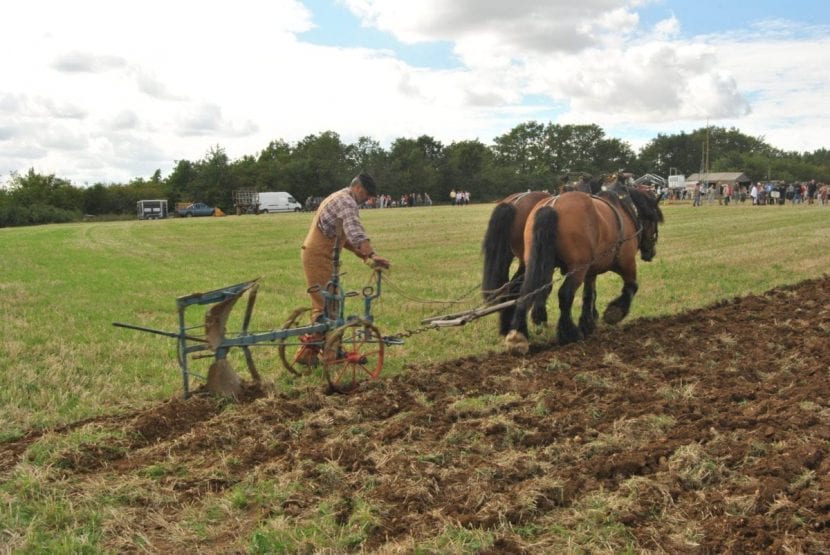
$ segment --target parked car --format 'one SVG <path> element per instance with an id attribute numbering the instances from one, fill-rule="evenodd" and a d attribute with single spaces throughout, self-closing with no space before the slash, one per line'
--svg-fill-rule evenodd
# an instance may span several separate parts
<path id="1" fill-rule="evenodd" d="M 302 205 L 295 200 L 293 196 L 286 192 L 260 192 L 258 196 L 259 204 L 258 202 L 259 213 L 284 212 L 298 212 L 302 210 Z"/>
<path id="2" fill-rule="evenodd" d="M 181 207 L 177 207 L 176 214 L 181 217 L 208 216 L 214 215 L 216 209 L 201 202 L 194 203 L 191 203 Z"/>

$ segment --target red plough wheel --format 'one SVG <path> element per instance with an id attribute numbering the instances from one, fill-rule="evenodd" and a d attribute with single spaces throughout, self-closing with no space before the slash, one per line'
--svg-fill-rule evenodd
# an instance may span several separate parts
<path id="1" fill-rule="evenodd" d="M 377 328 L 372 324 L 363 320 L 356 320 L 343 325 L 330 334 L 326 342 L 323 352 L 324 371 L 330 387 L 337 392 L 346 393 L 353 392 L 364 379 L 375 379 L 380 375 L 383 364 L 385 344 Z"/>

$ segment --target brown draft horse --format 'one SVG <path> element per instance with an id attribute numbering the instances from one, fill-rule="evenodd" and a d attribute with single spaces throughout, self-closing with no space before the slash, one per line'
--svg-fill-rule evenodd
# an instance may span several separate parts
<path id="1" fill-rule="evenodd" d="M 492 304 L 517 298 L 525 272 L 524 241 L 524 231 L 528 216 L 537 203 L 552 196 L 549 192 L 529 191 L 510 195 L 499 202 L 492 212 L 482 246 L 484 261 L 482 288 L 484 300 Z M 513 316 L 514 306 L 500 311 L 500 335 L 507 335 Z M 519 259 L 519 267 L 512 277 L 508 274 L 514 257 Z"/>
<path id="2" fill-rule="evenodd" d="M 547 321 L 545 303 L 550 293 L 553 272 L 557 267 L 565 278 L 558 292 L 560 315 L 557 330 L 559 344 L 563 345 L 588 336 L 595 330 L 598 313 L 596 307 L 596 275 L 612 270 L 623 278 L 622 294 L 609 304 L 603 316 L 605 323 L 616 324 L 628 314 L 633 297 L 637 291 L 636 254 L 639 249 L 643 261 L 651 261 L 655 255 L 659 224 L 664 219 L 657 200 L 650 191 L 626 185 L 616 173 L 605 180 L 602 191 L 595 196 L 580 192 L 568 192 L 538 203 L 529 215 L 524 232 L 526 272 L 505 343 L 509 351 L 522 354 L 528 352 L 527 308 L 532 301 L 531 319 L 537 324 Z M 572 321 L 571 310 L 576 292 L 583 285 L 583 306 L 578 328 Z"/>

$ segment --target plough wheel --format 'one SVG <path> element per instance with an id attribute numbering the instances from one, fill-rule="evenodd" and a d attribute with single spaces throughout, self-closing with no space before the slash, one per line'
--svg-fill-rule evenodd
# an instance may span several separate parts
<path id="1" fill-rule="evenodd" d="M 357 320 L 348 323 L 336 329 L 329 335 L 322 353 L 324 372 L 330 387 L 337 392 L 348 393 L 356 389 L 362 379 L 375 379 L 380 375 L 383 364 L 385 344 L 377 328 L 369 322 L 362 320 Z"/>
<path id="2" fill-rule="evenodd" d="M 280 339 L 278 345 L 278 350 L 281 362 L 288 371 L 296 376 L 308 375 L 314 366 L 305 364 L 300 359 L 306 356 L 303 350 L 299 335 L 295 335 Z M 286 330 L 303 326 L 299 322 L 300 316 L 311 309 L 308 308 L 296 308 L 283 325 L 281 329 Z M 322 350 L 322 342 L 321 340 L 318 350 Z"/>

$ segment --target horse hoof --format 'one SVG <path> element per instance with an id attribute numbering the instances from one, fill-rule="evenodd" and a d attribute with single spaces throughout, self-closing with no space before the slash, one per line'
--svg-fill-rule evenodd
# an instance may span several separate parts
<path id="1" fill-rule="evenodd" d="M 610 325 L 614 325 L 618 323 L 625 317 L 625 313 L 619 307 L 613 306 L 609 306 L 604 313 L 603 318 L 606 323 Z"/>
<path id="2" fill-rule="evenodd" d="M 510 354 L 519 355 L 524 355 L 528 353 L 529 349 L 529 343 L 526 337 L 521 333 L 513 329 L 505 338 L 505 345 L 506 349 Z"/>

